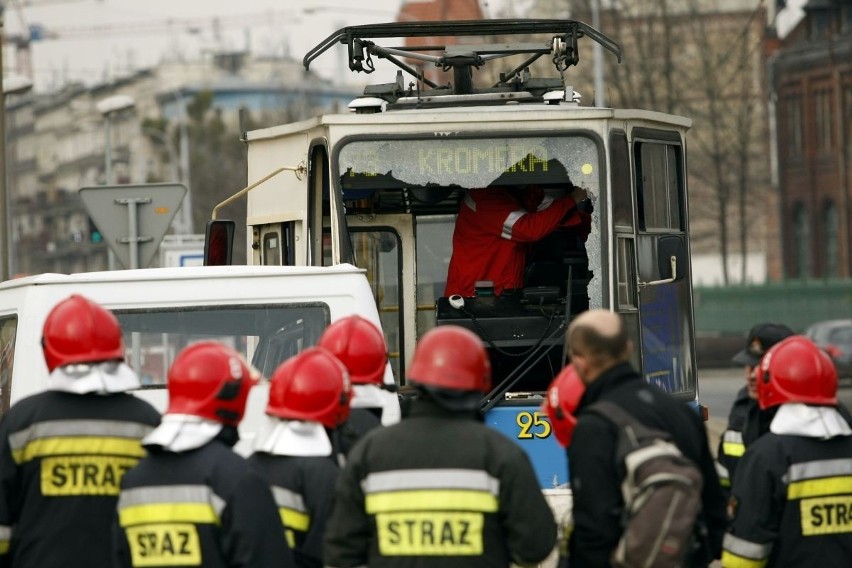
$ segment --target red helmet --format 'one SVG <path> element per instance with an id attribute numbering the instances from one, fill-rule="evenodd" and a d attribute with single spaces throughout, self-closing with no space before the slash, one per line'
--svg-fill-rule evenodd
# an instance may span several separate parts
<path id="1" fill-rule="evenodd" d="M 408 373 L 408 377 L 413 384 L 444 390 L 487 393 L 491 387 L 491 367 L 489 357 L 479 337 L 471 331 L 461 327 L 452 325 L 444 325 L 432 329 L 423 335 L 416 347 Z"/>
<path id="2" fill-rule="evenodd" d="M 349 373 L 352 383 L 357 384 L 383 384 L 383 378 L 387 361 L 387 357 L 385 341 L 381 331 L 371 322 L 357 315 L 353 315 L 341 319 L 333 323 L 324 331 L 319 340 L 318 345 L 328 350 L 344 364 Z"/>
<path id="3" fill-rule="evenodd" d="M 562 447 L 570 446 L 577 421 L 575 414 L 576 410 L 585 391 L 585 386 L 572 364 L 568 365 L 555 377 L 548 389 L 546 398 L 542 405 L 542 409 L 550 419 L 555 437 Z"/>
<path id="4" fill-rule="evenodd" d="M 43 352 L 48 369 L 51 373 L 56 368 L 71 364 L 92 363 L 108 361 L 122 361 L 124 357 L 124 345 L 122 333 L 118 320 L 111 312 L 98 304 L 80 295 L 72 295 L 55 306 L 48 315 L 44 323 L 42 339 Z"/>
<path id="5" fill-rule="evenodd" d="M 792 336 L 778 343 L 767 351 L 760 363 L 760 370 L 758 376 L 758 398 L 761 409 L 765 409 L 789 402 L 794 402 L 818 405 L 836 405 L 838 380 L 836 368 L 828 355 L 805 336 Z"/>
<path id="6" fill-rule="evenodd" d="M 188 414 L 216 421 L 229 426 L 237 426 L 243 417 L 250 389 L 257 383 L 256 377 L 241 355 L 231 348 L 214 341 L 202 341 L 191 345 L 182 350 L 175 359 L 168 373 L 169 403 L 167 413 L 174 414 Z"/>
<path id="7" fill-rule="evenodd" d="M 309 348 L 290 358 L 278 367 L 272 375 L 267 410 L 267 414 L 284 419 L 316 421 L 329 428 L 334 428 L 347 421 L 352 392 L 348 373 L 344 365 L 328 350 L 318 347 Z"/>

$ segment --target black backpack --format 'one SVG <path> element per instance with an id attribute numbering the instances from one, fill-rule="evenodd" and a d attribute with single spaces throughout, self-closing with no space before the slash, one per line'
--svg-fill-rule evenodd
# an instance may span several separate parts
<path id="1" fill-rule="evenodd" d="M 672 441 L 672 437 L 667 433 L 647 427 L 618 405 L 607 401 L 600 401 L 587 408 L 615 424 L 619 431 L 616 453 L 616 463 L 624 467 L 626 472 L 621 488 L 625 505 L 622 518 L 623 533 L 611 558 L 612 565 L 621 568 L 673 568 L 683 566 L 688 560 L 695 547 L 695 530 L 701 504 L 703 477 L 696 465 L 682 454 Z"/>

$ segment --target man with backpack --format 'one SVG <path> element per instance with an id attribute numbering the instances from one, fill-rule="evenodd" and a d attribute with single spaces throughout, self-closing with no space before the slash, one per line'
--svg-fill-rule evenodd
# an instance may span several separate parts
<path id="1" fill-rule="evenodd" d="M 622 461 L 625 423 L 611 413 L 601 412 L 602 402 L 623 410 L 639 439 L 646 438 L 648 429 L 664 443 L 667 437 L 682 455 L 680 465 L 692 470 L 689 461 L 697 467 L 703 479 L 700 512 L 674 509 L 674 513 L 694 517 L 694 547 L 678 552 L 672 558 L 675 565 L 704 566 L 721 555 L 721 542 L 726 526 L 725 503 L 709 448 L 705 429 L 698 414 L 685 404 L 643 380 L 628 362 L 632 347 L 623 322 L 617 314 L 604 310 L 590 310 L 577 317 L 570 326 L 566 338 L 566 345 L 572 364 L 586 387 L 576 411 L 577 422 L 568 454 L 573 495 L 573 530 L 569 543 L 569 565 L 576 567 L 603 567 L 615 564 L 613 558 L 622 538 L 630 536 L 634 530 L 654 530 L 665 539 L 668 530 L 665 522 L 625 525 L 625 497 L 621 492 L 627 469 Z M 633 566 L 629 558 L 616 565 Z M 664 452 L 671 456 L 673 450 L 669 445 Z M 649 565 L 662 566 L 667 564 L 658 562 Z"/>

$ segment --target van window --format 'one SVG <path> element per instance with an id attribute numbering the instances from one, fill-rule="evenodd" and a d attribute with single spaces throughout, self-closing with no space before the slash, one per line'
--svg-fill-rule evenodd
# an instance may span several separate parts
<path id="1" fill-rule="evenodd" d="M 237 350 L 265 377 L 269 378 L 280 363 L 304 349 L 314 345 L 330 320 L 328 305 L 321 303 L 305 303 L 287 305 L 205 306 L 155 310 L 114 310 L 124 332 L 128 363 L 135 367 L 142 380 L 144 388 L 163 388 L 166 384 L 167 372 L 176 355 L 189 344 L 204 340 L 218 341 Z"/>
<path id="2" fill-rule="evenodd" d="M 0 418 L 2 418 L 8 410 L 10 406 L 12 382 L 17 324 L 17 316 L 0 318 Z"/>

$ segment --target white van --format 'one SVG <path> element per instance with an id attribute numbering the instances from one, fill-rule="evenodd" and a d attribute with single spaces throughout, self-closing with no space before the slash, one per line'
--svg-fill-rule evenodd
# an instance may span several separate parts
<path id="1" fill-rule="evenodd" d="M 0 417 L 19 399 L 45 389 L 48 373 L 41 349 L 42 328 L 47 314 L 58 302 L 74 293 L 83 295 L 114 311 L 125 334 L 128 363 L 138 371 L 144 387 L 135 393 L 163 412 L 167 404 L 166 373 L 177 353 L 188 344 L 204 339 L 218 340 L 237 349 L 268 379 L 281 361 L 316 343 L 322 331 L 334 320 L 355 313 L 380 325 L 376 304 L 363 270 L 345 264 L 329 267 L 243 266 L 165 268 L 85 273 L 69 275 L 45 274 L 0 283 Z M 241 441 L 237 451 L 246 452 L 263 419 L 268 390 L 266 380 L 251 393 L 246 418 L 241 426 Z"/>

